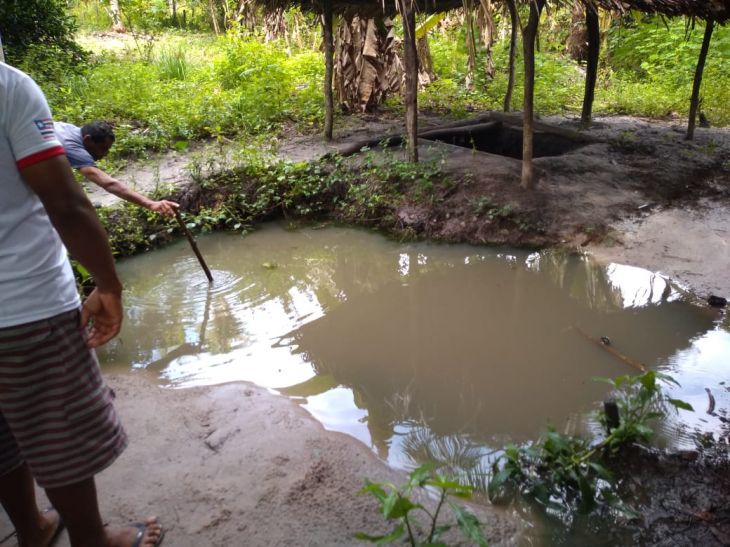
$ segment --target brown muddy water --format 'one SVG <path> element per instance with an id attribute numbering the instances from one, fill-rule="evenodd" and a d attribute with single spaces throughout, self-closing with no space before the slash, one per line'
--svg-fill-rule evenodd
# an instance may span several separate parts
<path id="1" fill-rule="evenodd" d="M 199 245 L 213 272 L 215 283 L 210 287 L 185 241 L 118 263 L 125 286 L 126 319 L 120 337 L 99 353 L 103 367 L 153 375 L 163 383 L 178 388 L 243 380 L 262 385 L 294 399 L 327 427 L 359 438 L 392 465 L 407 469 L 427 459 L 444 462 L 479 478 L 495 452 L 506 443 L 536 439 L 548 423 L 567 433 L 595 427 L 587 416 L 608 395 L 607 386 L 592 379 L 639 372 L 588 338 L 609 337 L 611 346 L 635 361 L 673 375 L 682 385 L 670 394 L 691 403 L 697 412 L 682 411 L 663 425 L 663 442 L 672 447 L 691 447 L 693 430 L 718 429 L 719 417 L 707 414 L 708 398 L 705 388 L 711 388 L 718 409 L 730 406 L 724 370 L 730 350 L 729 324 L 716 311 L 688 302 L 683 291 L 652 272 L 621 265 L 599 266 L 586 257 L 470 246 L 396 242 L 366 231 L 333 227 L 290 230 L 273 223 L 248 236 L 223 233 L 199 237 Z"/>

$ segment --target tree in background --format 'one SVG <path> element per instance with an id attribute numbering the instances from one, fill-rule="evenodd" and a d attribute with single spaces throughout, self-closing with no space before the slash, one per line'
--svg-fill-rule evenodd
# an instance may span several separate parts
<path id="1" fill-rule="evenodd" d="M 65 0 L 1 0 L 0 5 L 0 32 L 3 41 L 6 62 L 22 69 L 32 75 L 38 81 L 60 81 L 69 70 L 76 70 L 85 62 L 86 55 L 83 49 L 72 39 L 76 28 L 74 20 L 66 14 L 67 4 Z"/>

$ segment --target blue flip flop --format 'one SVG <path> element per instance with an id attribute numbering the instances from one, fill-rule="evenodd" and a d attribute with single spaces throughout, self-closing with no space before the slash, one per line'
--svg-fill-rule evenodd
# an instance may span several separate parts
<path id="1" fill-rule="evenodd" d="M 139 522 L 128 525 L 137 528 L 137 533 L 131 547 L 140 547 L 142 540 L 143 540 L 147 525 Z M 162 544 L 165 534 L 165 529 L 161 527 L 160 535 L 156 542 L 151 547 L 158 547 Z"/>

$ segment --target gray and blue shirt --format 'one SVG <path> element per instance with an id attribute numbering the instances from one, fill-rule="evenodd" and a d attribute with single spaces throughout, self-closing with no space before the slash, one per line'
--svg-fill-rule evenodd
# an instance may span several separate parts
<path id="1" fill-rule="evenodd" d="M 89 152 L 85 149 L 80 128 L 72 124 L 61 122 L 54 122 L 54 131 L 57 138 L 63 146 L 67 157 L 72 167 L 77 169 L 89 166 L 96 167 L 95 161 Z"/>

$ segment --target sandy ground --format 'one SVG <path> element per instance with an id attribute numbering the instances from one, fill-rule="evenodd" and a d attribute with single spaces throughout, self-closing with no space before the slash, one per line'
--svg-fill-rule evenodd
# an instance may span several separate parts
<path id="1" fill-rule="evenodd" d="M 658 272 L 688 287 L 701 298 L 714 295 L 730 298 L 730 205 L 703 200 L 694 208 L 675 208 L 659 210 L 638 218 L 619 221 L 613 227 L 620 235 L 621 242 L 613 245 L 589 245 L 586 250 L 603 262 L 616 262 L 635 266 Z"/>
<path id="2" fill-rule="evenodd" d="M 371 499 L 357 494 L 365 479 L 403 481 L 405 474 L 388 468 L 371 450 L 348 436 L 327 431 L 293 402 L 252 385 L 236 384 L 180 390 L 163 389 L 143 376 L 112 376 L 107 379 L 117 394 L 117 405 L 131 438 L 131 447 L 115 464 L 97 477 L 103 515 L 112 525 L 135 521 L 156 513 L 167 529 L 166 546 L 350 545 L 359 543 L 351 537 L 355 531 L 384 532 L 383 521 Z M 730 297 L 730 204 L 706 199 L 689 206 L 649 207 L 649 211 L 616 217 L 611 223 L 612 237 L 583 248 L 602 261 L 624 263 L 657 271 L 679 282 L 702 298 L 710 294 Z M 143 193 L 162 183 L 185 183 L 186 155 L 172 152 L 151 163 L 130 168 L 117 176 Z M 489 524 L 486 530 L 494 545 L 518 544 L 521 523 L 501 512 L 478 508 L 479 516 Z M 297 161 L 319 156 L 328 148 L 322 143 L 313 146 L 302 140 L 285 143 L 279 152 Z M 93 190 L 91 200 L 108 206 L 116 201 L 115 197 Z M 3 514 L 0 520 L 0 539 L 12 531 Z M 351 140 L 359 137 L 356 129 L 347 135 Z M 65 533 L 58 545 L 69 545 Z M 387 124 L 370 132 L 386 131 Z M 14 545 L 12 538 L 0 545 Z"/>
<path id="3" fill-rule="evenodd" d="M 365 480 L 403 482 L 404 473 L 392 470 L 364 445 L 344 434 L 329 432 L 292 401 L 244 383 L 176 390 L 161 388 L 143 376 L 128 375 L 107 377 L 117 396 L 115 404 L 130 436 L 130 447 L 113 465 L 98 476 L 97 482 L 103 517 L 112 526 L 138 521 L 149 515 L 157 515 L 167 531 L 164 545 L 177 547 L 224 546 L 273 546 L 277 545 L 326 546 L 362 544 L 353 538 L 354 532 L 386 533 L 385 522 L 370 496 L 357 495 Z M 491 509 L 474 508 L 481 521 L 490 523 L 485 530 L 493 545 L 514 544 L 519 524 L 507 515 Z M 3 513 L 0 522 L 0 538 L 13 530 Z M 64 547 L 70 545 L 65 531 L 56 545 Z M 49 506 L 43 494 L 39 491 L 42 506 Z M 0 545 L 15 545 L 14 537 Z"/>

